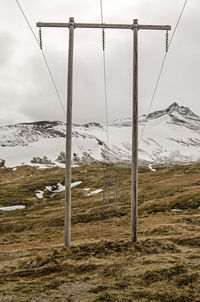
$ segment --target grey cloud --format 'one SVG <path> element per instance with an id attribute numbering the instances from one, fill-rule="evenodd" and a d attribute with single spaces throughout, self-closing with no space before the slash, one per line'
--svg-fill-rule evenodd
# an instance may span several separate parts
<path id="1" fill-rule="evenodd" d="M 11 2 L 3 0 L 5 11 L 10 11 L 12 15 L 12 24 L 15 24 L 15 32 L 11 32 L 11 26 L 4 23 L 3 28 L 0 28 L 0 66 L 4 66 L 0 73 L 5 82 L 0 82 L 0 102 L 1 106 L 0 121 L 42 120 L 47 119 L 64 120 L 64 116 L 39 50 L 16 5 L 11 4 Z M 199 53 L 200 43 L 198 37 L 200 35 L 199 14 L 200 5 L 197 1 L 188 3 L 167 58 L 166 63 L 156 95 L 152 110 L 166 107 L 173 101 L 177 101 L 181 104 L 191 107 L 195 112 L 200 114 L 200 108 L 197 101 L 199 96 L 199 76 L 198 67 L 200 63 Z M 75 36 L 73 121 L 79 123 L 93 120 L 100 121 L 105 121 L 105 110 L 101 38 L 101 30 L 81 30 L 75 29 Z M 132 90 L 132 32 L 106 30 L 106 39 L 107 85 L 108 98 L 109 120 L 131 116 Z M 110 0 L 104 2 L 104 16 L 106 22 L 132 22 L 132 18 L 138 18 L 141 23 L 168 24 L 175 25 L 178 15 L 183 4 L 182 0 L 173 1 L 147 0 L 140 0 L 132 1 Z M 67 21 L 70 16 L 74 16 L 77 22 L 100 22 L 100 11 L 99 2 L 91 0 L 60 1 L 37 0 L 21 2 L 36 33 L 36 21 Z M 161 64 L 165 49 L 165 32 L 139 31 L 139 107 L 140 113 L 145 113 L 148 108 Z M 68 31 L 59 29 L 43 29 L 44 48 L 57 85 L 65 106 L 66 104 L 67 52 L 68 40 Z"/>
<path id="2" fill-rule="evenodd" d="M 0 51 L 0 68 L 7 66 L 11 61 L 13 52 L 14 52 L 15 42 L 15 40 L 7 33 L 2 32 L 1 34 L 0 32 L 0 46 L 1 44 Z"/>

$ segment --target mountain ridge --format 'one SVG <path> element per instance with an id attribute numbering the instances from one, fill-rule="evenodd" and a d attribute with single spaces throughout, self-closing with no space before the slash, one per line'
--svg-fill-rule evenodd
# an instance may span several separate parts
<path id="1" fill-rule="evenodd" d="M 139 136 L 145 125 L 143 137 L 139 144 L 139 160 L 143 163 L 152 163 L 156 164 L 167 163 L 179 163 L 198 162 L 200 158 L 200 117 L 191 111 L 188 107 L 180 106 L 175 102 L 165 109 L 153 112 L 146 116 L 142 115 L 139 119 Z M 64 122 L 58 121 L 36 121 L 38 122 L 21 123 L 0 127 L 0 159 L 5 160 L 7 165 L 12 166 L 19 165 L 23 163 L 31 164 L 32 157 L 42 157 L 46 156 L 52 164 L 58 165 L 57 159 L 60 153 L 65 151 L 66 126 Z M 110 145 L 107 145 L 107 135 L 105 125 L 96 122 L 92 122 L 80 125 L 78 124 L 73 124 L 72 134 L 73 148 L 73 162 L 89 162 L 93 161 L 114 162 L 129 162 L 131 159 L 131 140 L 132 122 L 130 118 L 118 119 L 108 125 Z"/>

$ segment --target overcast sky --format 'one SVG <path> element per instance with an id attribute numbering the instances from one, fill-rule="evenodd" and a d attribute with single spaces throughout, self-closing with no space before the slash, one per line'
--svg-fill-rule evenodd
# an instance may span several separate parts
<path id="1" fill-rule="evenodd" d="M 41 52 L 28 27 L 17 5 L 15 0 L 0 0 L 0 7 L 0 98 L 0 126 L 11 123 L 44 120 L 64 120 L 64 114 L 58 100 L 42 57 Z M 188 0 L 184 13 L 169 52 L 164 70 L 152 108 L 152 111 L 165 108 L 175 101 L 181 105 L 188 106 L 196 113 L 200 115 L 199 97 L 200 93 L 200 54 L 200 0 Z M 104 96 L 101 30 L 87 29 L 75 29 L 74 84 L 73 122 L 80 123 L 91 121 L 105 122 L 105 107 Z M 107 74 L 108 106 L 109 121 L 131 116 L 132 88 L 132 30 L 106 30 L 106 52 Z M 185 0 L 103 0 L 104 21 L 108 23 L 132 23 L 133 19 L 138 18 L 140 24 L 154 24 L 171 25 L 173 30 Z M 68 22 L 69 17 L 74 17 L 76 22 L 100 22 L 100 0 L 19 0 L 34 30 L 38 36 L 37 22 Z M 139 33 L 139 108 L 140 114 L 144 114 L 148 108 L 165 51 L 165 32 L 159 31 L 141 31 Z M 67 67 L 68 29 L 56 29 L 44 28 L 43 33 L 43 46 L 64 104 L 66 105 L 66 85 Z"/>

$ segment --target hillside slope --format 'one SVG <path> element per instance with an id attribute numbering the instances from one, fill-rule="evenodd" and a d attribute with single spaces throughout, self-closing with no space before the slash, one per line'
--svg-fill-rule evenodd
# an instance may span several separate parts
<path id="1" fill-rule="evenodd" d="M 28 166 L 19 167 L 15 170 L 8 168 L 1 169 L 0 178 L 0 207 L 23 206 L 25 208 L 11 211 L 0 209 L 0 302 L 88 302 L 199 302 L 200 266 L 200 184 L 199 180 L 200 168 L 199 164 L 188 166 L 158 167 L 155 173 L 144 167 L 139 167 L 139 184 L 138 243 L 130 243 L 130 197 L 131 171 L 129 166 L 112 166 L 113 170 L 119 170 L 118 208 L 116 214 L 113 197 L 114 173 L 107 173 L 111 186 L 103 217 L 102 206 L 102 191 L 96 191 L 102 189 L 105 165 L 81 165 L 72 169 L 72 181 L 74 185 L 72 191 L 72 249 L 64 248 L 64 228 L 65 196 L 64 191 L 60 189 L 64 183 L 64 170 L 57 167 L 50 169 L 39 169 Z"/>
<path id="2" fill-rule="evenodd" d="M 139 143 L 139 160 L 143 163 L 152 163 L 156 164 L 167 163 L 181 163 L 198 162 L 200 158 L 200 117 L 196 115 L 187 107 L 180 106 L 176 103 L 174 103 L 166 109 L 151 113 L 147 116 L 141 116 L 139 119 L 139 137 L 143 131 L 143 136 Z M 6 166 L 13 166 L 24 164 L 31 164 L 32 157 L 38 157 L 42 158 L 45 156 L 54 164 L 59 165 L 58 158 L 60 152 L 65 150 L 65 124 L 58 121 L 40 121 L 42 122 L 24 123 L 0 127 L 0 159 L 6 160 Z M 117 120 L 109 125 L 109 147 L 107 141 L 106 126 L 94 122 L 82 125 L 73 124 L 73 162 L 86 162 L 98 161 L 107 162 L 123 162 L 130 161 L 131 157 L 131 119 L 127 118 L 122 120 Z"/>

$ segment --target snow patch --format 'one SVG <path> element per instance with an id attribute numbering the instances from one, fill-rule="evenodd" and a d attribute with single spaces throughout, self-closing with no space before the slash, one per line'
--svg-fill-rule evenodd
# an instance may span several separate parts
<path id="1" fill-rule="evenodd" d="M 4 211 L 8 211 L 17 210 L 23 209 L 26 207 L 23 205 L 15 205 L 15 206 L 1 207 L 0 206 L 0 210 Z"/>
<path id="2" fill-rule="evenodd" d="M 60 192 L 65 191 L 65 186 L 61 185 L 63 184 L 58 183 L 58 189 L 57 190 L 53 190 L 53 192 L 59 193 Z M 81 181 L 77 181 L 72 183 L 71 184 L 71 188 L 73 188 L 81 184 L 83 182 Z"/>
<path id="3" fill-rule="evenodd" d="M 79 181 L 75 182 L 71 184 L 71 188 L 75 187 L 81 184 L 82 182 L 83 181 Z"/>
<path id="4" fill-rule="evenodd" d="M 52 186 L 45 186 L 45 191 L 48 190 L 48 191 L 52 191 Z"/>
<path id="5" fill-rule="evenodd" d="M 47 189 L 50 193 L 51 192 L 56 194 L 52 194 L 50 197 L 52 198 L 57 194 L 55 193 L 59 193 L 65 191 L 65 186 L 60 183 L 59 183 L 56 185 L 57 189 L 53 189 L 53 186 L 45 186 L 45 192 Z M 81 184 L 83 182 L 81 181 L 77 181 L 72 183 L 71 184 L 71 188 L 73 188 Z"/>
<path id="6" fill-rule="evenodd" d="M 44 194 L 44 191 L 38 190 L 36 192 L 36 196 L 38 199 L 42 199 Z"/>
<path id="7" fill-rule="evenodd" d="M 156 168 L 155 170 L 152 166 L 152 164 L 148 164 L 150 165 L 148 166 L 151 171 L 156 172 Z"/>
<path id="8" fill-rule="evenodd" d="M 65 186 L 61 185 L 63 184 L 58 183 L 57 185 L 58 189 L 57 190 L 53 190 L 53 192 L 57 193 L 61 192 L 65 190 Z"/>
<path id="9" fill-rule="evenodd" d="M 90 192 L 92 193 L 87 194 L 87 196 L 95 195 L 104 191 L 101 189 L 97 189 L 97 190 Z"/>
<path id="10" fill-rule="evenodd" d="M 179 212 L 183 210 L 180 209 L 172 209 L 171 212 Z"/>

